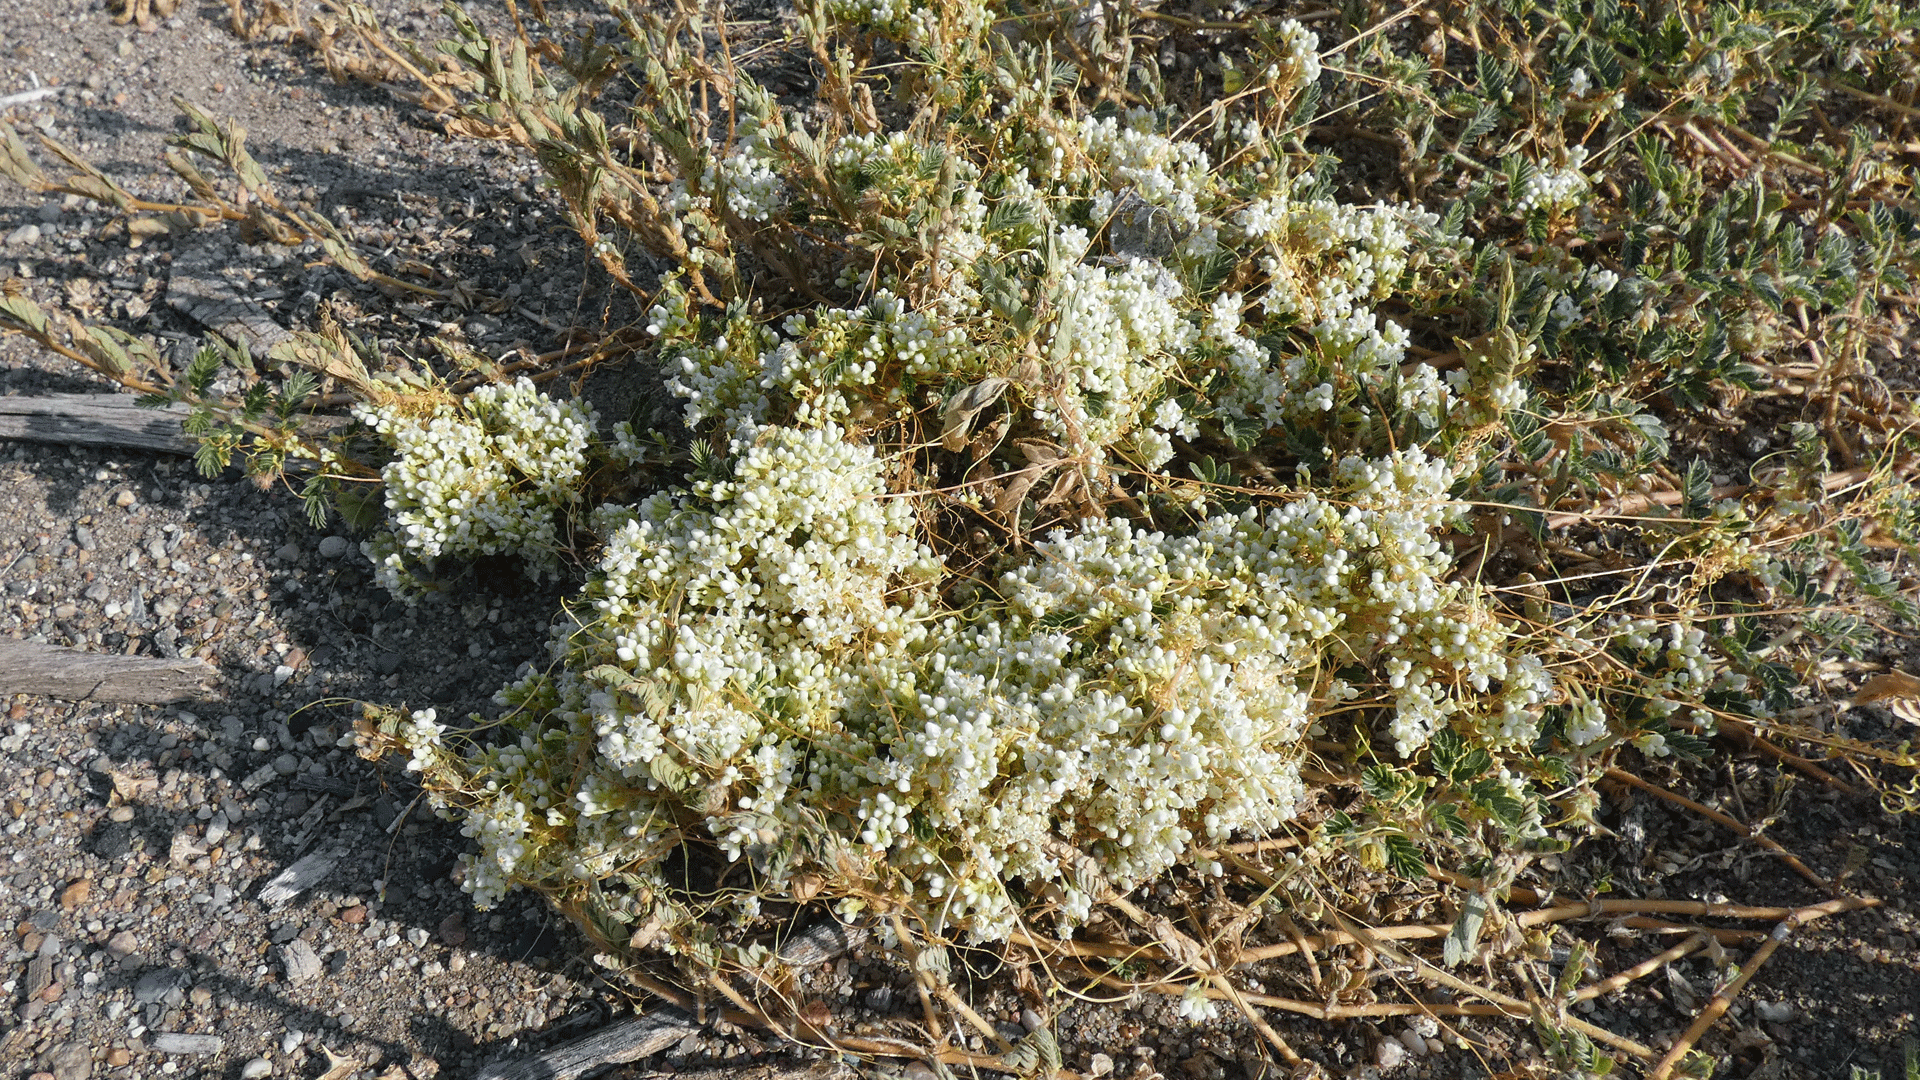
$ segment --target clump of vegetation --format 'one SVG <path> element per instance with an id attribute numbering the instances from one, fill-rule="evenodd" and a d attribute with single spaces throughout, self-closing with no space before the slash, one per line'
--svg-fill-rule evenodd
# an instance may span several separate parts
<path id="1" fill-rule="evenodd" d="M 1914 616 L 1902 555 L 1913 540 L 1909 421 L 1867 359 L 1913 286 L 1912 182 L 1884 146 L 1909 121 L 1912 51 L 1864 47 L 1917 29 L 1894 5 L 1657 13 L 1627 5 L 1465 5 L 1442 19 L 1348 8 L 1316 19 L 1098 5 L 1042 12 L 977 1 L 800 4 L 786 41 L 818 92 L 787 101 L 760 84 L 706 12 L 612 8 L 621 40 L 492 39 L 455 6 L 459 40 L 398 52 L 363 11 L 347 34 L 304 34 L 336 71 L 395 82 L 397 60 L 453 131 L 531 147 L 593 258 L 646 305 L 645 330 L 608 339 L 658 369 L 678 422 L 602 429 L 589 408 L 492 375 L 490 365 L 451 346 L 436 376 L 398 375 L 340 327 L 301 335 L 261 371 L 241 352 L 242 397 L 213 395 L 219 352 L 181 373 L 108 328 L 58 325 L 18 296 L 0 301 L 10 325 L 157 398 L 192 402 L 210 470 L 241 454 L 263 473 L 305 456 L 315 513 L 376 474 L 384 507 L 353 499 L 384 585 L 414 600 L 449 560 L 513 554 L 534 574 L 579 573 L 546 668 L 501 690 L 498 724 L 443 725 L 432 711 L 374 717 L 370 742 L 408 753 L 431 797 L 479 842 L 465 881 L 481 904 L 530 885 L 574 915 L 615 962 L 650 986 L 662 958 L 695 983 L 767 962 L 751 934 L 771 904 L 832 900 L 843 917 L 878 916 L 903 950 L 948 939 L 1070 949 L 1077 930 L 1118 910 L 1154 943 L 1189 1016 L 1241 997 L 1175 924 L 1126 898 L 1171 872 L 1256 883 L 1244 911 L 1366 904 L 1364 882 L 1458 865 L 1489 892 L 1593 825 L 1600 776 L 1708 754 L 1719 732 L 1833 747 L 1895 806 L 1911 754 L 1801 725 L 1807 657 L 1864 645 L 1875 619 Z M 48 182 L 8 131 L 9 172 L 27 184 L 94 195 L 132 212 L 241 218 L 275 240 L 315 243 L 363 280 L 379 276 L 319 214 L 276 202 L 235 132 L 198 113 L 182 149 L 223 162 L 254 199 L 228 199 L 179 156 L 200 204 L 145 205 L 95 174 Z M 323 437 L 298 422 L 315 400 L 351 407 L 357 426 Z M 1578 1024 L 1547 1039 L 1584 1069 L 1600 1060 Z M 1448 937 L 1450 964 L 1479 937 L 1485 902 Z M 731 867 L 710 890 L 687 886 L 689 864 Z"/>

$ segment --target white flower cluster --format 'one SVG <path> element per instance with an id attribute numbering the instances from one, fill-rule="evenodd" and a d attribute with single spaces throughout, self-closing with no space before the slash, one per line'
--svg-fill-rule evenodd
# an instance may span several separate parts
<path id="1" fill-rule="evenodd" d="M 589 405 L 551 400 L 524 378 L 511 385 L 483 386 L 456 405 L 442 402 L 425 415 L 415 415 L 402 406 L 356 405 L 354 416 L 384 437 L 396 455 L 382 472 L 390 526 L 362 545 L 382 584 L 398 595 L 415 596 L 423 585 L 414 570 L 446 557 L 510 554 L 523 558 L 531 571 L 551 572 L 558 567 L 555 512 L 573 503 L 582 484 L 596 419 Z"/>
<path id="2" fill-rule="evenodd" d="M 993 16 L 987 4 L 979 0 L 958 0 L 937 4 L 917 3 L 910 0 L 830 0 L 826 10 L 835 18 L 893 38 L 910 47 L 925 48 L 945 33 L 974 38 L 991 23 Z"/>
<path id="3" fill-rule="evenodd" d="M 1112 116 L 1082 119 L 1067 130 L 1078 152 L 1074 165 L 1062 174 L 1070 182 L 1096 179 L 1100 186 L 1093 196 L 1091 212 L 1094 220 L 1104 220 L 1120 210 L 1132 217 L 1145 216 L 1125 209 L 1123 196 L 1129 194 L 1166 215 L 1169 234 L 1186 238 L 1182 254 L 1203 255 L 1211 251 L 1217 234 L 1202 214 L 1201 204 L 1212 179 L 1209 157 L 1199 144 L 1171 139 L 1154 131 L 1152 113 L 1136 107 L 1123 118 Z"/>
<path id="4" fill-rule="evenodd" d="M 1088 919 L 1097 898 L 1089 867 L 1123 890 L 1194 860 L 1195 845 L 1278 829 L 1307 801 L 1300 766 L 1312 728 L 1335 709 L 1374 719 L 1398 758 L 1415 761 L 1446 730 L 1497 756 L 1491 776 L 1514 799 L 1528 795 L 1515 771 L 1559 691 L 1546 663 L 1522 651 L 1473 585 L 1449 580 L 1450 550 L 1438 537 L 1463 511 L 1447 492 L 1471 462 L 1436 457 L 1463 422 L 1487 423 L 1525 398 L 1513 363 L 1454 381 L 1421 364 L 1402 372 L 1409 334 L 1374 310 L 1420 268 L 1435 216 L 1414 208 L 1342 206 L 1272 172 L 1223 175 L 1203 146 L 1164 135 L 1146 110 L 1099 118 L 1059 115 L 1047 94 L 1010 86 L 994 152 L 919 130 L 821 135 L 823 172 L 798 183 L 768 140 L 779 118 L 758 112 L 690 193 L 669 192 L 711 228 L 767 227 L 792 210 L 786 193 L 839 183 L 843 197 L 810 204 L 810 230 L 841 211 L 849 258 L 823 275 L 849 295 L 766 326 L 745 302 L 704 315 L 671 276 L 648 320 L 697 459 L 682 479 L 638 502 L 582 513 L 602 546 L 589 583 L 550 642 L 556 666 L 501 691 L 514 710 L 499 742 L 455 755 L 430 713 L 417 718 L 402 738 L 438 790 L 462 793 L 467 832 L 481 844 L 467 887 L 487 901 L 513 880 L 551 883 L 639 875 L 691 836 L 753 863 L 755 882 L 774 890 L 804 873 L 838 896 L 892 894 L 940 927 L 1000 939 L 1040 905 L 1062 930 Z M 551 557 L 554 508 L 578 502 L 587 459 L 640 462 L 649 444 L 629 428 L 594 442 L 590 412 L 569 413 L 522 385 L 420 418 L 367 412 L 399 453 L 389 477 L 394 526 L 375 555 L 404 563 L 492 550 Z M 1085 520 L 1036 538 L 967 582 L 934 554 L 935 519 L 1029 464 L 1082 478 Z M 1314 490 L 1257 492 L 1246 506 L 1211 512 L 1158 472 L 1224 431 L 1275 448 L 1282 427 L 1326 438 Z M 970 0 L 919 10 L 890 0 L 832 0 L 830 15 L 912 40 L 982 7 Z M 935 176 L 955 189 L 900 257 L 875 207 L 922 209 Z M 1314 34 L 1283 22 L 1284 81 L 1302 85 L 1320 75 Z M 928 488 L 954 462 L 974 470 L 952 496 Z M 963 446 L 943 437 L 946 424 L 973 425 Z M 1020 506 L 991 508 L 1019 529 Z"/>
<path id="5" fill-rule="evenodd" d="M 772 149 L 770 132 L 757 117 L 746 113 L 739 120 L 731 153 L 710 167 L 705 182 L 705 190 L 722 193 L 729 211 L 744 221 L 765 222 L 779 207 L 785 199 L 785 184 L 777 170 L 777 159 Z"/>
<path id="6" fill-rule="evenodd" d="M 1284 55 L 1267 73 L 1268 82 L 1278 89 L 1304 86 L 1316 82 L 1322 73 L 1322 64 L 1318 52 L 1319 38 L 1296 19 L 1289 18 L 1281 21 L 1274 29 L 1274 36 Z"/>
<path id="7" fill-rule="evenodd" d="M 754 857 L 775 885 L 789 866 L 768 854 L 842 813 L 873 866 L 887 866 L 939 924 L 992 940 L 1016 927 L 1022 893 L 1052 890 L 1063 929 L 1084 920 L 1095 899 L 1061 856 L 1061 843 L 1092 857 L 1109 880 L 1130 888 L 1189 858 L 1194 842 L 1274 829 L 1295 814 L 1306 793 L 1297 765 L 1325 689 L 1316 680 L 1330 662 L 1376 662 L 1398 690 L 1397 749 L 1410 755 L 1443 723 L 1474 728 L 1496 747 L 1531 741 L 1549 684 L 1539 663 L 1511 656 L 1491 617 L 1442 579 L 1448 563 L 1431 532 L 1451 516 L 1446 466 L 1412 452 L 1341 467 L 1341 506 L 1308 495 L 1261 511 L 1213 517 L 1184 537 L 1144 532 L 1116 518 L 1053 534 L 999 584 L 1005 606 L 936 618 L 929 586 L 943 568 L 917 541 L 912 503 L 885 495 L 881 461 L 833 428 L 741 428 L 731 449 L 733 476 L 596 515 L 607 546 L 577 625 L 555 637 L 556 676 L 533 676 L 502 694 L 506 704 L 539 706 L 553 718 L 543 734 L 469 758 L 465 788 L 486 790 L 467 822 L 482 849 L 469 885 L 483 900 L 499 882 L 645 862 L 691 797 L 722 848 Z M 438 727 L 420 724 L 408 745 L 437 746 Z M 531 843 L 537 818 L 565 843 Z"/>
<path id="8" fill-rule="evenodd" d="M 1591 182 L 1581 170 L 1587 156 L 1586 147 L 1575 146 L 1567 149 L 1565 165 L 1557 167 L 1536 167 L 1524 182 L 1516 204 L 1517 213 L 1525 214 L 1538 206 L 1554 211 L 1564 210 L 1579 204 L 1590 188 Z"/>

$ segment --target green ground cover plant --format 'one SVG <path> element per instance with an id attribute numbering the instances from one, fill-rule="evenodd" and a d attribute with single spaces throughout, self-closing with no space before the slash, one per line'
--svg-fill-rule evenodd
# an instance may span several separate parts
<path id="1" fill-rule="evenodd" d="M 1227 977 L 1248 927 L 1273 913 L 1356 935 L 1394 883 L 1441 876 L 1463 896 L 1436 972 L 1472 954 L 1520 870 L 1591 835 L 1603 777 L 1655 777 L 1743 742 L 1871 787 L 1891 810 L 1915 806 L 1912 746 L 1850 739 L 1818 724 L 1821 662 L 1913 622 L 1914 450 L 1903 341 L 1914 288 L 1915 14 L 1890 4 L 1482 4 L 1294 10 L 1200 5 L 810 2 L 760 34 L 693 2 L 610 9 L 610 37 L 549 35 L 537 2 L 500 38 L 450 6 L 461 36 L 431 47 L 396 39 L 351 4 L 313 19 L 235 5 L 236 28 L 290 30 L 339 73 L 391 85 L 442 116 L 450 133 L 530 148 L 589 253 L 645 315 L 609 332 L 590 360 L 645 365 L 669 408 L 608 423 L 541 369 L 510 372 L 454 340 L 404 366 L 330 324 L 260 357 L 212 346 L 182 371 L 131 335 L 0 297 L 0 321 L 156 400 L 191 404 L 204 468 L 301 477 L 313 516 L 347 515 L 389 590 L 417 602 L 462 560 L 501 555 L 578 587 L 557 618 L 547 667 L 501 690 L 502 720 L 369 710 L 368 752 L 397 752 L 478 845 L 465 881 L 479 904 L 530 886 L 577 919 L 612 967 L 668 997 L 699 986 L 801 1037 L 807 1029 L 743 987 L 778 988 L 764 933 L 810 902 L 876 925 L 920 974 L 929 1008 L 966 1012 L 947 979 L 946 946 L 1016 946 L 1079 964 L 1090 924 L 1129 926 L 1153 977 L 1101 966 L 1099 977 L 1177 994 L 1188 1017 L 1240 1008 L 1289 1060 L 1298 1060 Z M 192 197 L 146 201 L 51 142 L 72 176 L 51 179 L 10 129 L 4 164 L 21 184 L 98 198 L 150 233 L 232 219 L 388 289 L 433 292 L 363 253 L 316 209 L 281 200 L 234 128 L 184 102 L 190 128 L 168 160 Z M 1607 1068 L 1568 984 L 1537 1000 L 1542 1043 L 1570 1071 Z M 1202 927 L 1140 899 L 1168 875 L 1211 886 L 1225 917 Z M 992 1060 L 1028 1073 L 1048 1070 L 1044 1038 Z M 814 88 L 783 96 L 768 81 L 793 70 Z"/>

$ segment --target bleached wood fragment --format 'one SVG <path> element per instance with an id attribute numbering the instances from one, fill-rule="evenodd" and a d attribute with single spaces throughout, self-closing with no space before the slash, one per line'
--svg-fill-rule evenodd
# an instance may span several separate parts
<path id="1" fill-rule="evenodd" d="M 162 704 L 203 695 L 205 683 L 217 675 L 217 669 L 199 659 L 169 659 L 92 653 L 34 642 L 0 640 L 0 696 L 11 694 L 35 694 L 64 700 L 145 704 Z"/>

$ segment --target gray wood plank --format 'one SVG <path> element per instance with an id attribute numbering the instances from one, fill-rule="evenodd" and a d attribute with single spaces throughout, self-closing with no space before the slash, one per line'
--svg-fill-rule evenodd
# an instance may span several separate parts
<path id="1" fill-rule="evenodd" d="M 69 648 L 24 641 L 0 640 L 0 694 L 33 694 L 74 701 L 162 704 L 203 695 L 205 683 L 218 675 L 217 669 L 198 659 L 169 659 L 89 653 Z"/>
<path id="2" fill-rule="evenodd" d="M 59 444 L 128 448 L 186 455 L 194 453 L 197 444 L 181 430 L 181 420 L 189 413 L 185 406 L 175 405 L 154 409 L 138 408 L 132 395 L 110 394 L 64 394 L 0 397 L 0 438 Z"/>

